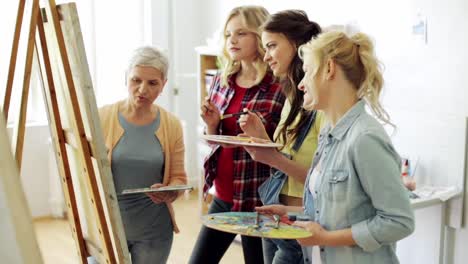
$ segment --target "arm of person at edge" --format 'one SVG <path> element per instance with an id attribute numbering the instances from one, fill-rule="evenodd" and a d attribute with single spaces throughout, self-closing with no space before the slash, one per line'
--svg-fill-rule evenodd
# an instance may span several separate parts
<path id="1" fill-rule="evenodd" d="M 274 148 L 252 147 L 244 147 L 254 161 L 260 162 L 275 168 L 294 178 L 297 181 L 304 183 L 307 176 L 307 173 L 309 168 L 287 158 Z M 244 133 L 249 136 L 265 139 L 270 139 L 261 120 L 257 114 L 249 111 L 247 114 L 241 116 L 239 119 L 240 126 Z"/>

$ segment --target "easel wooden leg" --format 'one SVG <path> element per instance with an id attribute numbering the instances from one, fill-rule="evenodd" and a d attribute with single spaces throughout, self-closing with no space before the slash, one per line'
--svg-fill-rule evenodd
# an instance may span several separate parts
<path id="1" fill-rule="evenodd" d="M 10 62 L 5 93 L 4 98 L 3 111 L 5 118 L 5 122 L 9 121 L 8 120 L 9 109 L 11 98 L 12 88 L 16 66 L 16 62 L 18 51 L 19 41 L 24 12 L 25 6 L 25 0 L 19 0 L 19 3 L 16 23 L 12 46 L 12 52 L 10 58 Z"/>
<path id="2" fill-rule="evenodd" d="M 26 59 L 24 73 L 24 79 L 21 98 L 20 105 L 20 111 L 18 120 L 14 129 L 12 140 L 13 147 L 14 153 L 19 169 L 21 170 L 21 165 L 23 149 L 24 141 L 25 128 L 27 112 L 27 105 L 28 101 L 33 59 L 36 29 L 39 10 L 39 0 L 33 0 L 31 17 L 29 31 L 27 47 Z"/>
<path id="3" fill-rule="evenodd" d="M 55 87 L 50 63 L 50 59 L 46 39 L 42 17 L 42 16 L 38 11 L 38 33 L 41 50 L 43 60 L 43 64 L 40 63 L 39 49 L 39 45 L 37 45 L 37 57 L 40 71 L 41 71 L 41 76 L 47 76 L 47 86 L 42 77 L 41 80 L 43 95 L 48 112 L 49 122 L 51 126 L 50 130 L 54 141 L 54 147 L 58 157 L 62 157 L 58 161 L 58 167 L 62 176 L 62 186 L 64 190 L 64 195 L 66 200 L 68 211 L 68 217 L 71 222 L 72 233 L 77 244 L 78 251 L 78 255 L 82 263 L 87 263 L 87 256 L 90 256 L 87 252 L 79 217 L 75 193 L 71 176 L 68 154 L 66 150 L 64 134 L 60 115 Z"/>

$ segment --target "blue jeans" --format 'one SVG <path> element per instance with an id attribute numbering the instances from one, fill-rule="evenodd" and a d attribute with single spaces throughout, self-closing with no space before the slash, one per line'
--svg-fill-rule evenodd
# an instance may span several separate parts
<path id="1" fill-rule="evenodd" d="M 234 239 L 236 235 L 229 233 L 216 230 L 202 226 L 195 245 L 188 263 L 193 264 L 204 264 L 219 263 L 228 248 Z M 247 264 L 262 264 L 263 262 L 262 245 L 261 238 L 245 236 L 241 236 L 243 252 L 244 254 L 244 262 Z M 213 200 L 208 212 L 209 214 L 213 213 L 230 212 L 232 205 L 215 197 Z"/>
<path id="2" fill-rule="evenodd" d="M 171 231 L 171 235 L 162 239 L 147 240 L 131 241 L 127 240 L 128 248 L 131 256 L 132 264 L 153 264 L 166 263 L 169 256 L 172 245 L 173 239 L 173 234 Z M 88 264 L 96 264 L 98 263 L 94 257 L 88 257 Z"/>
<path id="3" fill-rule="evenodd" d="M 262 238 L 264 261 L 267 264 L 302 264 L 304 263 L 302 251 L 301 247 L 296 240 L 291 239 L 274 239 L 264 238 L 263 240 Z"/>

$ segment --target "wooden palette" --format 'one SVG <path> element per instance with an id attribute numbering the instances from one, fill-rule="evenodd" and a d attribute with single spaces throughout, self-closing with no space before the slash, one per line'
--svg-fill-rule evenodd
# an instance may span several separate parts
<path id="1" fill-rule="evenodd" d="M 256 212 L 227 212 L 225 213 L 220 213 L 210 214 L 202 216 L 202 223 L 206 226 L 220 231 L 248 236 L 281 239 L 298 239 L 312 236 L 312 233 L 300 227 L 294 226 L 284 222 L 280 222 L 279 227 L 275 229 L 275 222 L 268 216 L 264 215 L 260 215 L 260 219 L 258 225 L 255 224 L 256 216 Z"/>
<path id="2" fill-rule="evenodd" d="M 122 195 L 130 194 L 145 193 L 161 192 L 176 191 L 184 191 L 189 190 L 189 191 L 193 190 L 193 186 L 183 185 L 176 185 L 172 186 L 168 186 L 157 188 L 153 188 L 149 187 L 145 188 L 127 189 L 123 190 L 121 194 Z"/>
<path id="3" fill-rule="evenodd" d="M 240 146 L 262 147 L 266 147 L 273 148 L 281 147 L 283 145 L 267 140 L 258 138 L 248 137 L 235 136 L 219 135 L 203 135 L 200 137 L 210 143 L 219 144 L 219 143 L 224 144 L 228 144 Z"/>

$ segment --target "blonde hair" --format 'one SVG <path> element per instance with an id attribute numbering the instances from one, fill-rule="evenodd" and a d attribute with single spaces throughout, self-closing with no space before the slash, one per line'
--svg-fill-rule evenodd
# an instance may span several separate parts
<path id="1" fill-rule="evenodd" d="M 360 99 L 364 99 L 379 120 L 394 127 L 390 120 L 389 116 L 380 103 L 379 99 L 383 86 L 383 79 L 382 75 L 381 64 L 375 55 L 373 43 L 367 35 L 363 33 L 358 33 L 348 37 L 345 33 L 338 31 L 331 31 L 319 35 L 317 38 L 313 39 L 299 48 L 300 57 L 304 59 L 304 55 L 311 55 L 307 57 L 314 66 L 314 71 L 311 76 L 314 76 L 322 71 L 329 59 L 333 60 L 336 64 L 340 66 L 347 80 L 357 88 L 357 94 Z"/>
<path id="2" fill-rule="evenodd" d="M 241 6 L 233 9 L 229 14 L 224 25 L 223 32 L 224 39 L 223 44 L 223 50 L 222 55 L 219 59 L 222 65 L 221 82 L 222 86 L 227 86 L 228 77 L 238 72 L 241 66 L 239 62 L 232 60 L 226 49 L 227 38 L 225 33 L 227 25 L 232 18 L 238 16 L 241 18 L 245 28 L 256 36 L 257 44 L 257 57 L 254 62 L 254 66 L 257 71 L 257 76 L 255 84 L 259 84 L 263 79 L 267 72 L 268 68 L 267 64 L 263 60 L 265 52 L 261 40 L 261 25 L 267 20 L 269 13 L 264 7 L 258 6 Z"/>

